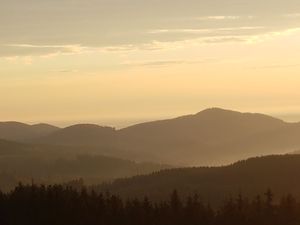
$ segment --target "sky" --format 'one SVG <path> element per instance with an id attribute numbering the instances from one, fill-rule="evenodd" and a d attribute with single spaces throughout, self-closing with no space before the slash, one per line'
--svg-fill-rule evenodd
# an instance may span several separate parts
<path id="1" fill-rule="evenodd" d="M 165 118 L 194 113 L 210 107 L 218 107 L 248 112 L 261 112 L 282 118 L 288 121 L 300 121 L 300 0 L 294 0 L 225 0 L 58 0 L 0 0 L 0 121 L 19 121 L 32 123 L 47 122 L 62 126 L 79 122 L 90 122 L 119 127 L 142 121 Z"/>

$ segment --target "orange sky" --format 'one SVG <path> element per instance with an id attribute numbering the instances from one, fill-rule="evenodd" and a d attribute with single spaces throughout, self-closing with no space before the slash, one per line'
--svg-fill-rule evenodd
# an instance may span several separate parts
<path id="1" fill-rule="evenodd" d="M 32 0 L 21 2 L 13 0 L 4 3 L 0 10 L 0 26 L 3 27 L 0 37 L 0 99 L 1 103 L 0 120 L 15 120 L 27 122 L 51 122 L 61 125 L 76 122 L 94 122 L 120 126 L 136 121 L 170 117 L 197 112 L 205 108 L 215 106 L 244 111 L 261 112 L 282 117 L 288 120 L 300 120 L 300 98 L 299 94 L 300 76 L 300 1 L 253 1 L 246 6 L 243 0 L 215 1 L 202 0 L 177 1 L 98 0 L 93 0 L 88 3 L 79 0 L 51 1 L 42 1 Z"/>

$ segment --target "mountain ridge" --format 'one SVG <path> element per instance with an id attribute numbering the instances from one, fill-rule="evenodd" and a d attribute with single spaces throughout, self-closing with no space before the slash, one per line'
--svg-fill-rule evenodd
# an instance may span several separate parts
<path id="1" fill-rule="evenodd" d="M 66 146 L 70 146 L 91 147 L 97 149 L 99 154 L 108 154 L 115 157 L 119 157 L 131 159 L 137 161 L 150 161 L 167 164 L 176 165 L 218 165 L 225 164 L 249 157 L 290 152 L 300 148 L 300 123 L 289 123 L 279 119 L 266 115 L 258 113 L 243 113 L 231 110 L 227 110 L 219 108 L 210 108 L 197 113 L 164 120 L 141 123 L 124 128 L 118 129 L 91 124 L 77 124 L 50 132 L 48 135 L 38 136 L 29 140 L 30 143 L 46 144 Z"/>
<path id="2" fill-rule="evenodd" d="M 60 129 L 61 128 L 48 124 L 42 123 L 31 125 L 19 122 L 13 121 L 8 121 L 4 122 L 0 122 L 0 138 L 12 141 L 24 141 L 40 137 L 45 136 Z"/>

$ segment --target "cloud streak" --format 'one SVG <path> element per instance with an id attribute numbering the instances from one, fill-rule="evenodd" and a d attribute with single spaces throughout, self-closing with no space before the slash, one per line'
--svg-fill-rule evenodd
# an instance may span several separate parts
<path id="1" fill-rule="evenodd" d="M 34 0 L 21 1 L 17 0 L 11 0 L 2 2 L 0 10 L 0 57 L 29 56 L 41 56 L 81 54 L 98 51 L 109 52 L 123 52 L 145 50 L 152 51 L 165 49 L 166 46 L 170 47 L 174 43 L 197 40 L 203 44 L 217 43 L 238 42 L 258 39 L 262 36 L 270 35 L 294 28 L 300 27 L 300 1 L 291 0 L 287 3 L 280 0 L 253 0 L 246 3 L 242 0 L 230 0 L 226 1 L 220 0 L 166 0 L 162 1 L 154 0 L 145 1 L 135 0 L 93 0 L 86 2 L 79 0 L 66 0 L 62 1 L 54 0 L 46 0 L 42 1 Z"/>
<path id="2" fill-rule="evenodd" d="M 176 60 L 161 60 L 143 61 L 131 61 L 123 62 L 122 64 L 126 66 L 135 67 L 162 67 L 172 65 L 191 64 L 195 64 L 207 62 L 212 61 L 212 59 L 187 60 L 183 59 L 178 59 Z"/>
<path id="3" fill-rule="evenodd" d="M 288 36 L 300 31 L 300 27 L 282 30 L 267 32 L 264 27 L 258 27 L 231 27 L 212 29 L 164 29 L 147 31 L 150 35 L 169 34 L 167 35 L 186 34 L 192 34 L 192 36 L 185 37 L 182 40 L 178 39 L 162 41 L 149 41 L 148 43 L 115 45 L 99 47 L 95 46 L 85 46 L 77 44 L 75 45 L 43 45 L 21 44 L 9 44 L 0 46 L 3 51 L 0 52 L 0 58 L 12 59 L 15 57 L 21 57 L 25 58 L 34 57 L 50 57 L 60 55 L 67 55 L 86 54 L 98 52 L 115 54 L 113 53 L 120 53 L 144 51 L 162 51 L 187 47 L 190 46 L 210 44 L 229 43 L 255 43 L 271 39 L 280 36 Z M 166 63 L 171 63 L 167 61 Z"/>
<path id="4" fill-rule="evenodd" d="M 249 27 L 251 26 L 246 26 L 244 27 L 226 27 L 211 29 L 167 29 L 153 30 L 149 31 L 149 34 L 155 34 L 174 33 L 182 33 L 199 34 L 209 34 L 213 33 L 230 32 L 242 31 L 253 30 L 261 30 L 265 28 L 263 26 Z"/>
<path id="5" fill-rule="evenodd" d="M 83 52 L 87 49 L 86 48 L 82 46 L 78 45 L 42 45 L 22 44 L 5 44 L 0 47 L 2 51 L 0 53 L 0 57 L 6 56 L 20 56 L 35 55 L 44 56 L 50 54 L 56 54 L 54 53 L 61 54 L 75 54 Z"/>
<path id="6" fill-rule="evenodd" d="M 198 20 L 234 20 L 241 19 L 241 16 L 207 16 L 205 17 L 201 17 L 195 18 Z"/>

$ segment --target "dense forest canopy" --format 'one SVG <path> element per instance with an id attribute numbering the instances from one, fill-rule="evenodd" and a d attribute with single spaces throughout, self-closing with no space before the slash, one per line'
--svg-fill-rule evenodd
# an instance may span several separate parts
<path id="1" fill-rule="evenodd" d="M 179 193 L 175 190 L 166 201 L 153 202 L 145 196 L 143 200 L 134 199 L 124 200 L 117 196 L 106 193 L 102 193 L 88 192 L 84 189 L 80 191 L 58 185 L 50 186 L 38 186 L 34 185 L 24 186 L 21 184 L 8 194 L 0 193 L 0 224 L 7 225 L 18 225 L 22 224 L 27 225 L 37 224 L 50 225 L 64 225 L 68 224 L 77 225 L 173 225 L 199 225 L 203 224 L 208 225 L 264 225 L 268 224 L 277 225 L 298 225 L 300 222 L 300 202 L 297 202 L 292 195 L 282 196 L 278 202 L 273 201 L 273 194 L 270 189 L 252 199 L 245 198 L 239 194 L 227 199 L 219 208 L 214 209 L 208 205 L 200 201 L 197 195 L 189 196 L 185 199 L 182 199 Z"/>

